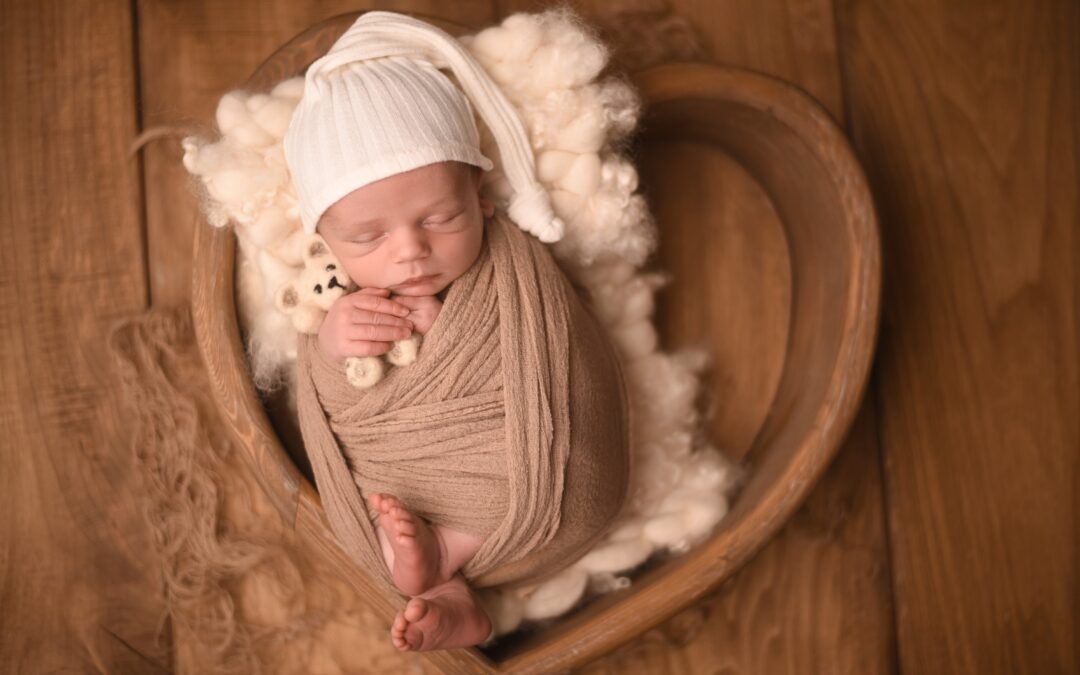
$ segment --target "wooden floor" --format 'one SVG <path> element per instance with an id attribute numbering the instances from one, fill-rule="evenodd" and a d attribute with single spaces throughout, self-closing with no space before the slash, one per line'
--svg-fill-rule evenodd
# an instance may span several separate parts
<path id="1" fill-rule="evenodd" d="M 1080 4 L 1072 0 L 625 0 L 617 4 L 592 0 L 576 4 L 593 17 L 615 9 L 685 16 L 697 35 L 699 57 L 760 70 L 794 82 L 820 100 L 848 132 L 875 194 L 883 234 L 884 300 L 879 349 L 867 400 L 836 462 L 794 519 L 700 614 L 585 670 L 592 672 L 695 673 L 1080 673 L 1080 522 L 1080 334 Z M 132 157 L 128 145 L 146 127 L 209 122 L 219 95 L 240 83 L 277 46 L 313 22 L 366 5 L 335 0 L 313 4 L 284 0 L 86 2 L 6 0 L 0 6 L 0 215 L 0 671 L 140 673 L 177 670 L 170 639 L 154 640 L 161 606 L 150 536 L 138 511 L 115 380 L 105 358 L 105 337 L 115 321 L 188 301 L 193 210 L 175 138 L 151 143 Z M 373 2 L 380 8 L 434 13 L 477 28 L 541 3 L 509 0 Z M 376 655 L 349 672 L 376 671 Z"/>

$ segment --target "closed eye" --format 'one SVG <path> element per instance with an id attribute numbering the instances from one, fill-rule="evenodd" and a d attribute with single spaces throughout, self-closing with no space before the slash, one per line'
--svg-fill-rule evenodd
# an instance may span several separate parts
<path id="1" fill-rule="evenodd" d="M 370 244 L 376 242 L 381 238 L 381 234 L 373 234 L 371 235 L 361 236 L 348 240 L 349 243 L 360 244 Z"/>
<path id="2" fill-rule="evenodd" d="M 424 224 L 425 227 L 436 228 L 456 224 L 456 221 L 464 214 L 464 210 L 446 218 L 438 218 L 427 221 Z"/>

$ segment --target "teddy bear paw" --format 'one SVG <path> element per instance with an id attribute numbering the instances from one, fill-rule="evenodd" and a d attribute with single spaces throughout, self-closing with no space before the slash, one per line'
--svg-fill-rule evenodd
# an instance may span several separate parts
<path id="1" fill-rule="evenodd" d="M 382 379 L 384 372 L 384 364 L 380 358 L 373 356 L 365 357 L 350 357 L 346 359 L 345 368 L 347 380 L 355 387 L 360 389 L 371 387 Z"/>
<path id="2" fill-rule="evenodd" d="M 408 338 L 394 342 L 392 349 L 385 355 L 388 361 L 395 366 L 405 366 L 411 364 L 416 361 L 421 340 L 421 335 L 414 331 L 411 336 Z"/>

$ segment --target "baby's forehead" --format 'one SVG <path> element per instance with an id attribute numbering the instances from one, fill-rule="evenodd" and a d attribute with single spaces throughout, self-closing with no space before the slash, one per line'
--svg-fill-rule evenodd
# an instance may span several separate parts
<path id="1" fill-rule="evenodd" d="M 457 206 L 476 195 L 476 181 L 472 178 L 479 169 L 470 165 L 454 162 L 447 162 L 440 165 L 429 165 L 413 170 L 396 174 L 354 189 L 329 207 L 324 213 L 319 222 L 320 229 L 327 225 L 334 229 L 386 218 L 409 217 L 451 206 Z"/>

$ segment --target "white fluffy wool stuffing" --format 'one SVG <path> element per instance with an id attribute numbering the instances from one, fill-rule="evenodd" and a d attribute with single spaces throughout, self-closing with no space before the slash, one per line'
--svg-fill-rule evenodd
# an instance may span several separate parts
<path id="1" fill-rule="evenodd" d="M 638 271 L 657 243 L 656 227 L 638 188 L 638 171 L 618 149 L 637 124 L 640 103 L 635 91 L 619 78 L 596 79 L 609 59 L 607 50 L 570 11 L 555 10 L 537 14 L 517 14 L 475 35 L 460 38 L 522 114 L 536 156 L 538 177 L 551 194 L 557 214 L 567 223 L 566 236 L 551 248 L 568 273 L 592 292 L 599 313 L 626 362 L 634 420 L 634 473 L 628 503 L 611 533 L 571 567 L 531 591 L 486 591 L 481 594 L 500 636 L 517 628 L 523 621 L 549 619 L 563 614 L 589 595 L 630 585 L 627 573 L 658 551 L 683 552 L 707 537 L 725 513 L 734 480 L 733 467 L 704 438 L 695 402 L 708 355 L 700 350 L 661 352 L 652 319 L 655 292 L 664 282 L 663 276 Z M 303 78 L 295 76 L 266 93 L 228 92 L 217 108 L 218 139 L 184 138 L 184 164 L 204 188 L 202 207 L 211 225 L 223 227 L 233 222 L 239 243 L 237 299 L 256 386 L 263 390 L 291 385 L 288 376 L 296 356 L 296 334 L 289 320 L 274 307 L 273 292 L 300 272 L 300 227 L 295 194 L 283 156 L 281 141 L 302 91 Z M 497 163 L 485 176 L 485 190 L 497 203 L 506 204 L 507 186 L 491 135 L 479 119 L 483 152 Z"/>

